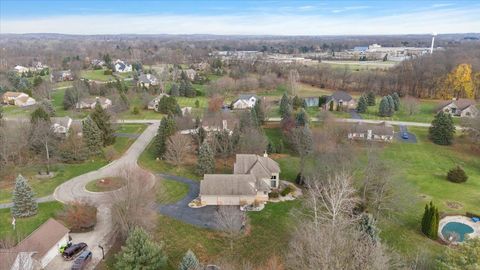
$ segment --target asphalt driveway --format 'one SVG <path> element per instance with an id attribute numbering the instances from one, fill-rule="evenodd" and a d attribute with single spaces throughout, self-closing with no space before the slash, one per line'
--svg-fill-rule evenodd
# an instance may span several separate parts
<path id="1" fill-rule="evenodd" d="M 198 197 L 199 193 L 199 182 L 187 178 L 164 174 L 156 174 L 160 177 L 187 184 L 189 187 L 189 193 L 181 200 L 173 204 L 157 205 L 157 211 L 164 215 L 171 217 L 189 224 L 204 228 L 213 229 L 220 229 L 217 223 L 215 214 L 217 210 L 217 206 L 207 206 L 200 208 L 190 208 L 188 205 L 192 200 Z"/>
<path id="2" fill-rule="evenodd" d="M 362 119 L 361 115 L 355 110 L 357 109 L 350 109 L 349 112 L 350 114 L 352 119 Z"/>
<path id="3" fill-rule="evenodd" d="M 396 140 L 401 142 L 408 143 L 417 143 L 417 140 L 416 135 L 410 132 L 408 132 L 407 126 L 401 125 L 398 127 L 400 128 L 400 132 L 396 132 L 394 136 Z M 402 135 L 405 131 L 408 135 L 408 139 L 406 139 L 402 138 Z"/>

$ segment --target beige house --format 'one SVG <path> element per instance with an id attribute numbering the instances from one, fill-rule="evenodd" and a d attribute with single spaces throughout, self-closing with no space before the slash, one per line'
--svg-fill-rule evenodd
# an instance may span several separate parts
<path id="1" fill-rule="evenodd" d="M 159 84 L 158 80 L 154 75 L 150 74 L 141 74 L 138 78 L 137 85 L 143 87 L 141 86 L 148 88 L 151 86 L 155 86 Z"/>
<path id="2" fill-rule="evenodd" d="M 332 94 L 332 95 L 328 97 L 326 102 L 324 106 L 326 110 L 333 110 L 335 111 L 340 110 L 344 110 L 355 109 L 356 107 L 356 101 L 352 96 L 347 93 L 343 91 L 337 91 Z"/>
<path id="3" fill-rule="evenodd" d="M 108 108 L 112 105 L 112 101 L 110 99 L 103 97 L 96 97 L 94 98 L 87 98 L 83 99 L 76 104 L 76 108 L 79 109 L 94 109 L 96 105 L 97 101 L 100 104 L 103 109 L 107 109 Z"/>
<path id="4" fill-rule="evenodd" d="M 67 117 L 53 117 L 51 118 L 52 128 L 54 133 L 63 135 L 67 135 L 71 127 L 73 121 L 71 117 L 65 116 Z"/>
<path id="5" fill-rule="evenodd" d="M 470 117 L 472 118 L 478 116 L 480 113 L 479 109 L 476 107 L 476 103 L 474 100 L 466 99 L 455 99 L 450 101 L 449 101 L 442 104 L 439 109 L 438 112 L 442 111 L 453 116 L 462 117 Z"/>
<path id="6" fill-rule="evenodd" d="M 257 203 L 262 203 L 268 201 L 268 195 L 271 191 L 279 188 L 280 182 L 279 176 L 280 170 L 279 164 L 266 155 L 260 156 L 253 154 L 237 154 L 233 174 L 206 174 L 200 184 L 200 200 L 203 205 L 245 205 Z"/>
<path id="7" fill-rule="evenodd" d="M 353 125 L 350 130 L 347 137 L 351 140 L 377 141 L 380 142 L 389 142 L 393 141 L 394 131 L 393 126 L 384 122 L 377 124 L 369 124 L 360 122 Z"/>
<path id="8" fill-rule="evenodd" d="M 69 241 L 69 229 L 59 222 L 54 219 L 50 218 L 37 229 L 14 247 L 9 249 L 0 249 L 0 269 L 19 270 L 44 269 L 52 261 L 55 256 L 59 255 L 59 248 Z"/>
<path id="9" fill-rule="evenodd" d="M 5 104 L 14 105 L 19 107 L 23 107 L 30 106 L 36 104 L 36 100 L 32 98 L 27 94 L 22 92 L 5 92 L 2 97 L 2 102 Z"/>

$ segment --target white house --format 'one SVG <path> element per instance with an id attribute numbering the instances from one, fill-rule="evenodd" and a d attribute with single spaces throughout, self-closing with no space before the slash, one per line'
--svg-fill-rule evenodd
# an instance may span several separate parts
<path id="1" fill-rule="evenodd" d="M 131 72 L 132 70 L 132 65 L 126 62 L 119 59 L 117 59 L 114 63 L 114 67 L 116 72 L 124 73 L 127 72 Z"/>
<path id="2" fill-rule="evenodd" d="M 22 92 L 13 92 L 7 91 L 9 92 L 5 92 L 2 96 L 2 103 L 6 104 L 13 105 L 20 107 L 24 107 L 29 106 L 36 104 L 36 100 L 32 98 L 27 94 Z"/>
<path id="3" fill-rule="evenodd" d="M 30 97 L 28 95 L 26 96 L 22 96 L 15 99 L 14 104 L 16 106 L 20 107 L 24 107 L 31 106 L 36 104 L 36 100 L 34 98 Z"/>
<path id="4" fill-rule="evenodd" d="M 390 142 L 393 140 L 394 132 L 393 126 L 384 122 L 377 124 L 369 124 L 361 122 L 353 124 L 348 134 L 348 138 L 351 140 L 379 141 L 380 142 Z"/>
<path id="5" fill-rule="evenodd" d="M 259 98 L 255 95 L 251 94 L 242 94 L 244 95 L 240 95 L 236 100 L 232 102 L 232 108 L 235 109 L 249 109 L 254 107 L 258 99 Z"/>
<path id="6" fill-rule="evenodd" d="M 29 68 L 19 65 L 18 65 L 14 67 L 15 72 L 20 73 L 18 74 L 22 74 L 29 71 Z"/>
<path id="7" fill-rule="evenodd" d="M 439 109 L 438 112 L 442 111 L 453 116 L 462 117 L 473 117 L 471 118 L 478 116 L 480 112 L 476 106 L 476 102 L 474 100 L 466 99 L 456 99 L 449 101 L 442 104 Z"/>
<path id="8" fill-rule="evenodd" d="M 150 74 L 141 74 L 138 78 L 137 84 L 138 86 L 142 86 L 148 88 L 151 86 L 155 86 L 158 85 L 158 80 L 154 75 Z"/>
<path id="9" fill-rule="evenodd" d="M 93 98 L 85 98 L 80 101 L 76 104 L 76 108 L 79 109 L 94 109 L 96 105 L 97 102 L 100 103 L 100 104 L 103 109 L 107 109 L 108 108 L 112 105 L 112 101 L 110 99 L 103 97 L 97 97 Z"/>
<path id="10" fill-rule="evenodd" d="M 59 222 L 54 219 L 50 218 L 38 228 L 14 247 L 6 250 L 0 250 L 0 255 L 1 269 L 20 270 L 45 269 L 48 264 L 52 261 L 55 256 L 59 255 L 59 248 L 69 241 L 69 229 Z"/>
<path id="11" fill-rule="evenodd" d="M 67 135 L 69 131 L 73 121 L 71 117 L 65 116 L 67 117 L 52 117 L 51 120 L 53 132 L 57 134 Z"/>
<path id="12" fill-rule="evenodd" d="M 268 201 L 268 195 L 271 191 L 279 188 L 280 182 L 279 176 L 280 170 L 279 164 L 266 155 L 260 156 L 253 154 L 237 154 L 233 174 L 206 174 L 200 184 L 200 200 L 203 205 L 247 205 L 257 203 L 263 203 Z"/>

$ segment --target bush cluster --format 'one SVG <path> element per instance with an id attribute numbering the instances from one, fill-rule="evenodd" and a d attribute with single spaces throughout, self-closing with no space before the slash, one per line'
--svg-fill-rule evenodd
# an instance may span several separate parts
<path id="1" fill-rule="evenodd" d="M 290 186 L 288 186 L 281 191 L 281 196 L 285 196 L 289 194 L 294 191 L 293 187 L 289 185 Z"/>
<path id="2" fill-rule="evenodd" d="M 457 183 L 462 183 L 467 181 L 468 177 L 462 167 L 458 166 L 449 171 L 447 175 L 447 179 L 452 182 Z"/>

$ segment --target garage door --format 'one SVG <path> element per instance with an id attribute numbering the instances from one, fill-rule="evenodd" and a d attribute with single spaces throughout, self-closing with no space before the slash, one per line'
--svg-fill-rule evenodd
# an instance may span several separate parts
<path id="1" fill-rule="evenodd" d="M 240 205 L 240 198 L 238 197 L 218 197 L 218 205 Z"/>

